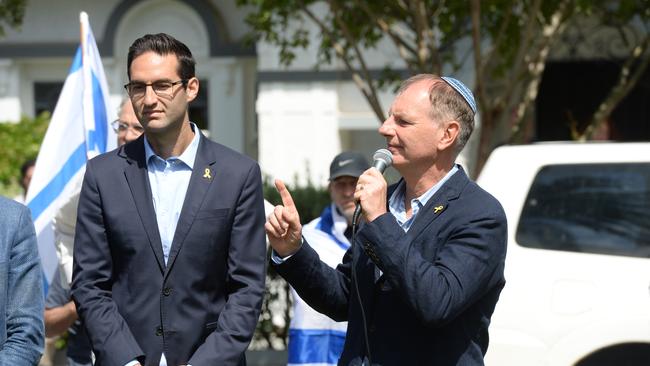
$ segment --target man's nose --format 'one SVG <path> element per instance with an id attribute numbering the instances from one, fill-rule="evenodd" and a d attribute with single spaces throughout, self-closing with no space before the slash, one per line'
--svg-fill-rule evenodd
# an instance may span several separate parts
<path id="1" fill-rule="evenodd" d="M 150 105 L 156 103 L 158 98 L 157 94 L 154 92 L 153 87 L 152 85 L 146 85 L 145 87 L 145 91 L 143 99 L 143 103 L 146 105 Z"/>
<path id="2" fill-rule="evenodd" d="M 392 135 L 393 131 L 393 125 L 394 121 L 392 116 L 390 116 L 379 126 L 378 131 L 381 135 L 386 136 Z"/>
<path id="3" fill-rule="evenodd" d="M 356 185 L 356 180 L 354 183 L 350 183 L 345 185 L 343 192 L 345 196 L 353 196 L 355 191 Z"/>

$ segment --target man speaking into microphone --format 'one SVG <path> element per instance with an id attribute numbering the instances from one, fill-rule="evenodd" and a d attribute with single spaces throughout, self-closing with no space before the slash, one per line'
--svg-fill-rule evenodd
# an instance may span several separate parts
<path id="1" fill-rule="evenodd" d="M 378 169 L 370 168 L 359 177 L 354 197 L 361 205 L 364 221 L 356 232 L 353 245 L 337 268 L 333 269 L 322 263 L 307 241 L 302 238 L 300 220 L 291 196 L 282 182 L 275 181 L 284 205 L 277 206 L 265 225 L 273 252 L 272 261 L 278 271 L 310 306 L 336 320 L 349 322 L 346 342 L 338 365 L 481 365 L 488 346 L 488 325 L 503 286 L 507 228 L 505 215 L 498 201 L 471 181 L 455 160 L 472 133 L 477 105 L 470 90 L 459 80 L 422 73 L 403 82 L 391 107 L 388 119 L 379 128 L 393 157 L 393 165 L 403 178 L 390 188 Z"/>

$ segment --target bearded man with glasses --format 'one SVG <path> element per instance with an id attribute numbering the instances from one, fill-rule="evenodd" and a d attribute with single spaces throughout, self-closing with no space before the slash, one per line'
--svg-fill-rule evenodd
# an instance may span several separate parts
<path id="1" fill-rule="evenodd" d="M 92 342 L 98 365 L 246 365 L 244 354 L 256 327 L 264 291 L 266 247 L 263 226 L 265 219 L 260 168 L 255 161 L 204 137 L 196 125 L 189 121 L 188 106 L 198 95 L 199 81 L 195 76 L 195 61 L 186 45 L 165 33 L 140 37 L 130 46 L 127 62 L 129 83 L 125 85 L 136 115 L 144 128 L 143 136 L 113 152 L 102 155 L 88 162 L 79 205 L 75 246 L 72 293 Z"/>

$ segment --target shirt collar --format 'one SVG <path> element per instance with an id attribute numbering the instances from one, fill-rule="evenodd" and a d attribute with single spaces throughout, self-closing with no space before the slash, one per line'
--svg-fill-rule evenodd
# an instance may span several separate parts
<path id="1" fill-rule="evenodd" d="M 421 207 L 425 206 L 430 198 L 455 174 L 458 170 L 458 167 L 455 163 L 450 171 L 437 183 L 422 195 L 415 199 L 420 203 Z"/>
<path id="2" fill-rule="evenodd" d="M 190 124 L 194 133 L 194 136 L 191 142 L 186 148 L 179 156 L 175 157 L 171 157 L 166 160 L 176 159 L 180 160 L 184 163 L 192 170 L 198 150 L 198 146 L 200 141 L 200 133 L 198 132 L 198 128 L 194 123 L 190 122 Z M 165 160 L 160 157 L 156 155 L 149 143 L 147 138 L 145 134 L 144 138 L 145 156 L 148 165 L 153 156 L 161 160 Z"/>
<path id="3" fill-rule="evenodd" d="M 405 194 L 405 180 L 400 182 L 391 196 L 389 200 L 389 208 L 392 214 L 397 218 L 401 225 L 411 222 L 417 214 L 420 208 L 425 206 L 430 198 L 459 170 L 458 165 L 455 163 L 451 170 L 439 181 L 422 195 L 411 200 L 412 216 L 406 221 L 406 212 L 404 200 Z"/>

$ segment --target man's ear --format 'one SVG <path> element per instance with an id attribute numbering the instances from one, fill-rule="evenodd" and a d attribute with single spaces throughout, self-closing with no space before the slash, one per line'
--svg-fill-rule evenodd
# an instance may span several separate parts
<path id="1" fill-rule="evenodd" d="M 189 102 L 193 101 L 197 96 L 198 95 L 199 87 L 199 80 L 195 77 L 193 77 L 188 80 L 186 88 L 187 100 Z"/>
<path id="2" fill-rule="evenodd" d="M 439 141 L 439 149 L 444 150 L 455 145 L 455 144 L 460 132 L 460 124 L 457 120 L 452 120 L 445 123 L 442 127 L 444 128 L 443 132 Z"/>

